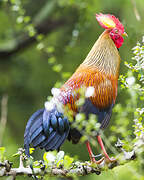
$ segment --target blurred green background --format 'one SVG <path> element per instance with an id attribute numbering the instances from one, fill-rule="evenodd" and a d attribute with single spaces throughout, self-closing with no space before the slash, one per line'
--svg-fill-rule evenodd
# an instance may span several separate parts
<path id="1" fill-rule="evenodd" d="M 0 3 L 0 101 L 8 97 L 8 101 L 6 106 L 7 110 L 7 119 L 3 134 L 0 144 L 6 148 L 6 153 L 9 158 L 17 164 L 17 159 L 10 157 L 15 153 L 19 147 L 23 147 L 23 136 L 26 124 L 28 119 L 33 112 L 43 107 L 47 97 L 51 95 L 51 88 L 55 86 L 58 87 L 70 76 L 84 59 L 99 36 L 103 31 L 95 19 L 95 13 L 108 13 L 113 14 L 121 20 L 129 37 L 125 39 L 123 46 L 119 49 L 122 59 L 121 63 L 120 74 L 127 74 L 128 68 L 124 65 L 124 61 L 131 62 L 132 54 L 131 50 L 142 37 L 144 34 L 144 0 L 67 0 L 1 0 Z M 110 125 L 105 131 L 105 136 L 109 135 L 109 142 L 114 145 L 118 137 L 127 137 L 131 136 L 133 131 L 132 126 L 134 117 L 132 112 L 138 103 L 132 98 L 130 92 L 120 88 L 120 81 L 119 83 L 118 95 L 115 108 L 112 117 Z M 97 180 L 108 179 L 136 179 L 133 171 L 124 167 L 120 174 L 116 169 L 107 171 L 98 176 L 94 175 L 84 177 L 82 178 L 91 180 L 97 178 Z M 86 148 L 84 144 L 75 145 L 67 142 L 61 147 L 64 151 L 72 156 L 77 155 L 78 159 L 83 160 L 89 160 Z M 94 147 L 95 154 L 100 152 L 98 148 Z M 42 158 L 41 151 L 36 152 Z M 116 121 L 119 128 L 118 130 L 115 125 Z M 109 154 L 113 152 L 108 147 Z M 125 129 L 121 129 L 123 122 Z M 2 104 L 1 106 L 1 117 L 2 115 Z"/>

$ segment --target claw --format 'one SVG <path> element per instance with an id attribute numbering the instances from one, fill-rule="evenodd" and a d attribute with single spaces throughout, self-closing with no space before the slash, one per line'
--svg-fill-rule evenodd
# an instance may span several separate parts
<path id="1" fill-rule="evenodd" d="M 104 160 L 106 158 L 102 157 L 101 159 L 96 161 L 97 160 L 92 161 L 92 163 L 99 164 L 101 164 Z"/>
<path id="2" fill-rule="evenodd" d="M 102 141 L 99 135 L 98 137 L 98 141 L 102 149 L 105 156 L 106 157 L 103 157 L 99 160 L 95 160 L 95 158 L 103 156 L 101 155 L 103 154 L 95 155 L 93 154 L 89 141 L 86 141 L 86 144 L 90 158 L 91 162 L 96 164 L 100 164 L 105 160 L 106 163 L 111 163 L 116 161 L 117 160 L 112 157 L 112 158 L 109 157 L 105 149 Z"/>

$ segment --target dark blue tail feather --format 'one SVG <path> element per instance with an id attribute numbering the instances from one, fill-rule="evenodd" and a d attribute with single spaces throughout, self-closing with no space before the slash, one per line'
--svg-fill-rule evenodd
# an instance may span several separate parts
<path id="1" fill-rule="evenodd" d="M 59 149 L 59 148 L 63 143 L 67 137 L 68 136 L 66 132 L 65 132 L 61 138 L 61 140 L 57 142 L 53 148 L 54 149 Z"/>
<path id="2" fill-rule="evenodd" d="M 24 136 L 24 146 L 26 155 L 30 156 L 29 155 L 29 148 L 32 143 L 33 148 L 34 147 L 46 148 L 44 149 L 47 151 L 52 150 L 59 149 L 67 137 L 68 136 L 70 127 L 69 128 L 69 123 L 66 117 L 63 117 L 62 113 L 59 113 L 55 107 L 50 111 L 45 110 L 47 109 L 43 109 L 39 110 L 32 115 L 29 120 L 27 124 Z"/>
<path id="3" fill-rule="evenodd" d="M 35 129 L 37 130 L 33 132 L 30 137 L 31 141 L 32 141 L 43 131 L 43 127 L 41 126 L 37 129 Z"/>
<path id="4" fill-rule="evenodd" d="M 56 132 L 54 136 L 52 137 L 54 138 L 50 140 L 52 141 L 49 141 L 49 144 L 48 142 L 45 148 L 47 151 L 51 150 L 55 150 L 53 148 L 57 142 L 61 139 L 61 135 L 60 135 Z"/>
<path id="5" fill-rule="evenodd" d="M 41 117 L 42 113 L 43 115 L 44 109 L 39 109 L 41 110 L 36 111 L 30 118 L 27 123 L 24 135 L 24 143 L 25 153 L 29 156 L 27 157 L 31 156 L 29 154 L 29 146 L 31 143 L 31 137 L 30 139 L 31 133 L 31 128 L 33 125 L 35 121 L 39 121 L 39 117 Z"/>
<path id="6" fill-rule="evenodd" d="M 33 146 L 35 148 L 41 144 L 46 138 L 46 137 L 42 132 L 37 136 L 35 138 L 31 143 Z"/>

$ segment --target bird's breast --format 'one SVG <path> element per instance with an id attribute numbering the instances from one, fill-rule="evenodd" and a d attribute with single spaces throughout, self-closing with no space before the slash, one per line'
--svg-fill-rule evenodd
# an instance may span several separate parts
<path id="1" fill-rule="evenodd" d="M 93 105 L 100 109 L 104 109 L 108 107 L 113 103 L 115 103 L 115 101 L 117 93 L 117 77 L 115 77 L 112 75 L 108 75 L 99 71 L 100 70 L 92 70 L 88 69 L 90 70 L 83 70 L 79 71 L 79 70 L 75 72 L 71 78 L 62 86 L 61 90 L 61 94 L 63 101 L 63 102 L 66 106 L 67 103 L 71 110 L 77 111 L 76 101 L 80 98 L 80 89 L 83 88 L 85 92 L 89 86 L 94 88 L 94 90 L 93 94 L 89 97 Z"/>

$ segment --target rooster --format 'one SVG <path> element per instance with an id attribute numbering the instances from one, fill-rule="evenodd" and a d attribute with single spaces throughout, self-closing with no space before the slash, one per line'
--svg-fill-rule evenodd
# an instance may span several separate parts
<path id="1" fill-rule="evenodd" d="M 120 21 L 113 15 L 99 13 L 101 14 L 96 14 L 96 19 L 99 23 L 105 30 L 100 36 L 81 65 L 77 69 L 67 82 L 61 87 L 57 93 L 53 93 L 54 95 L 51 101 L 45 103 L 45 108 L 39 110 L 34 113 L 30 118 L 26 126 L 24 137 L 24 146 L 26 155 L 30 156 L 29 153 L 29 148 L 30 146 L 43 148 L 47 151 L 55 150 L 59 150 L 61 146 L 66 139 L 71 140 L 74 144 L 78 143 L 82 135 L 80 131 L 72 126 L 64 112 L 64 108 L 67 106 L 67 110 L 72 111 L 73 113 L 73 117 L 75 117 L 77 113 L 81 112 L 85 113 L 86 119 L 88 119 L 89 114 L 95 114 L 100 124 L 100 129 L 104 129 L 108 126 L 111 116 L 113 107 L 115 103 L 117 92 L 118 80 L 120 64 L 120 57 L 118 49 L 121 47 L 124 41 L 123 36 L 127 35 L 124 30 L 124 27 Z M 78 107 L 76 101 L 81 97 L 78 95 L 78 91 L 81 87 L 85 87 L 85 91 L 89 88 L 93 87 L 93 92 L 91 96 L 86 98 L 84 103 L 81 108 Z M 111 162 L 114 161 L 114 158 L 110 158 L 107 153 L 101 138 L 100 133 L 97 133 L 97 140 L 100 145 L 104 155 L 107 160 Z M 90 158 L 93 163 L 100 163 L 104 158 L 98 161 L 96 161 L 91 148 L 89 141 L 87 139 L 86 144 Z"/>

